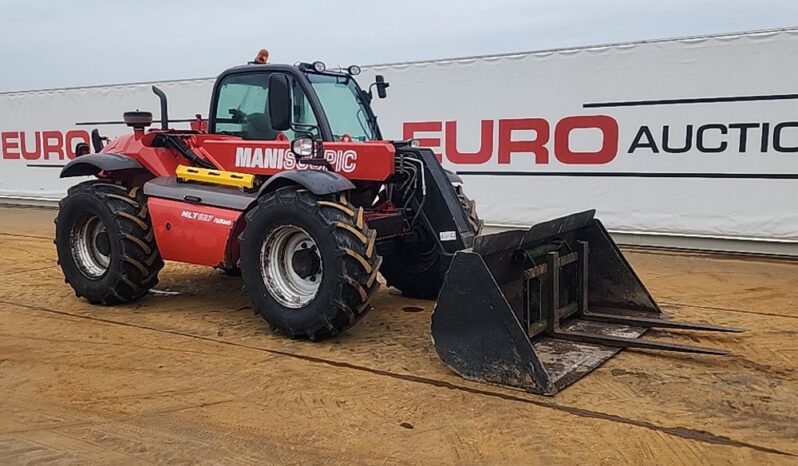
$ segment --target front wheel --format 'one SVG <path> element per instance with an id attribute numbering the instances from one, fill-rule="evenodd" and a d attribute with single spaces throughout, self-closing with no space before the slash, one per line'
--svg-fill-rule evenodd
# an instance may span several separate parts
<path id="1" fill-rule="evenodd" d="M 388 285 L 400 290 L 405 297 L 420 299 L 435 299 L 440 291 L 448 265 L 448 261 L 437 242 L 432 239 L 428 238 L 417 243 L 401 243 L 391 255 L 386 255 L 384 264 L 381 271 Z"/>
<path id="2" fill-rule="evenodd" d="M 348 202 L 345 194 L 320 198 L 301 188 L 291 186 L 282 188 L 259 199 L 257 206 L 246 215 L 247 224 L 240 238 L 241 250 L 240 269 L 255 309 L 273 328 L 293 337 L 306 337 L 314 340 L 332 336 L 353 326 L 370 308 L 369 301 L 379 286 L 377 279 L 381 259 L 375 250 L 376 233 L 364 225 L 362 209 L 356 209 Z"/>

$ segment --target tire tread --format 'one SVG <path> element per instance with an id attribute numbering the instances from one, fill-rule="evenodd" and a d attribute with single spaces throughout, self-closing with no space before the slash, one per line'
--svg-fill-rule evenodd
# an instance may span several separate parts
<path id="1" fill-rule="evenodd" d="M 336 247 L 335 256 L 344 263 L 342 275 L 336 280 L 339 285 L 338 298 L 329 304 L 334 311 L 330 314 L 320 313 L 315 323 L 303 329 L 289 328 L 278 322 L 269 321 L 263 313 L 256 311 L 274 328 L 292 337 L 318 340 L 336 335 L 355 325 L 367 312 L 371 307 L 368 302 L 380 286 L 375 277 L 381 263 L 381 257 L 374 252 L 374 243 L 377 235 L 363 222 L 363 208 L 356 208 L 350 204 L 345 193 L 341 193 L 331 196 L 318 197 L 306 190 L 298 189 L 294 186 L 287 186 L 260 198 L 256 207 L 246 214 L 247 221 L 251 221 L 264 209 L 269 209 L 276 205 L 292 205 L 322 219 L 327 226 L 327 231 L 335 240 Z M 239 242 L 243 245 L 248 240 L 246 227 L 239 237 Z"/>
<path id="2" fill-rule="evenodd" d="M 143 191 L 136 187 L 128 187 L 120 183 L 112 183 L 105 180 L 92 180 L 71 187 L 66 197 L 60 201 L 59 205 L 62 209 L 70 201 L 70 197 L 80 194 L 90 196 L 103 203 L 110 212 L 115 223 L 114 228 L 118 231 L 119 237 L 109 239 L 120 244 L 119 259 L 117 264 L 112 263 L 106 274 L 111 274 L 111 281 L 102 295 L 85 296 L 80 290 L 80 282 L 85 277 L 73 277 L 65 271 L 65 281 L 70 284 L 78 296 L 86 297 L 90 302 L 105 305 L 112 305 L 128 302 L 142 297 L 154 286 L 158 283 L 158 274 L 164 264 L 156 245 Z M 69 226 L 63 225 L 64 220 L 60 212 L 55 221 L 57 238 L 61 235 L 69 235 Z M 63 263 L 66 258 L 59 256 L 59 263 Z"/>

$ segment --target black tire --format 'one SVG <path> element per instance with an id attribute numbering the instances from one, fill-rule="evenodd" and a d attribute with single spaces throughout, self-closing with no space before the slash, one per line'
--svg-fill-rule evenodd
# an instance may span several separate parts
<path id="1" fill-rule="evenodd" d="M 288 186 L 263 196 L 246 216 L 247 224 L 240 237 L 241 255 L 239 262 L 241 273 L 256 312 L 266 320 L 272 328 L 295 338 L 323 339 L 344 331 L 354 325 L 370 308 L 369 301 L 378 288 L 377 274 L 382 260 L 375 250 L 376 232 L 369 229 L 363 219 L 363 210 L 354 208 L 348 201 L 345 194 L 317 197 L 308 191 L 295 186 Z M 274 284 L 275 276 L 290 274 L 264 273 L 264 257 L 273 258 L 268 251 L 282 250 L 270 240 L 282 234 L 309 238 L 308 244 L 300 244 L 294 252 L 272 260 L 269 264 L 290 263 L 291 271 L 299 276 L 306 274 L 303 280 L 318 280 L 317 290 L 291 301 L 296 296 Z M 304 257 L 314 258 L 304 273 L 298 268 L 294 258 L 305 251 L 313 251 Z M 275 241 L 279 246 L 292 244 L 290 239 L 283 242 Z"/>
<path id="2" fill-rule="evenodd" d="M 397 250 L 385 258 L 381 271 L 388 285 L 400 290 L 404 296 L 419 299 L 436 299 L 443 284 L 444 278 L 449 266 L 449 262 L 443 254 L 437 241 L 428 234 L 424 234 L 420 242 L 414 243 L 400 243 Z M 460 185 L 456 185 L 455 190 L 461 203 L 468 214 L 469 222 L 475 234 L 480 234 L 483 224 L 477 214 L 475 202 L 468 198 L 464 193 Z"/>
<path id="3" fill-rule="evenodd" d="M 66 280 L 78 297 L 83 297 L 93 304 L 111 305 L 128 302 L 144 296 L 158 281 L 158 273 L 164 265 L 156 245 L 146 203 L 146 199 L 140 187 L 128 187 L 121 184 L 103 180 L 94 180 L 81 183 L 70 188 L 67 195 L 59 204 L 59 212 L 55 220 L 56 232 L 55 242 L 59 262 Z M 90 225 L 95 233 L 90 240 L 87 234 Z"/>
<path id="4" fill-rule="evenodd" d="M 483 228 L 484 222 L 479 218 L 476 206 L 476 202 L 468 197 L 464 192 L 462 186 L 458 184 L 454 186 L 456 193 L 461 204 L 467 212 L 469 221 L 476 235 L 480 234 Z"/>
<path id="5" fill-rule="evenodd" d="M 238 267 L 234 267 L 232 268 L 223 268 L 221 269 L 225 275 L 232 277 L 240 277 L 241 275 L 241 271 Z"/>
<path id="6" fill-rule="evenodd" d="M 420 299 L 434 299 L 438 296 L 448 265 L 441 253 L 439 245 L 433 240 L 425 240 L 420 243 L 413 244 L 409 243 L 401 243 L 393 253 L 386 256 L 381 271 L 388 285 L 398 289 L 406 297 Z"/>

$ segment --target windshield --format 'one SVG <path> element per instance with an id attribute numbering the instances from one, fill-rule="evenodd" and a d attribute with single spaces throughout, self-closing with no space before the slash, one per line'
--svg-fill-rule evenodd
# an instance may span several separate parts
<path id="1" fill-rule="evenodd" d="M 334 139 L 338 140 L 342 135 L 347 134 L 355 140 L 363 141 L 376 139 L 376 123 L 371 120 L 360 92 L 354 80 L 350 77 L 316 74 L 308 74 L 307 76 L 315 91 L 327 116 Z"/>
<path id="2" fill-rule="evenodd" d="M 316 133 L 317 129 L 317 121 L 310 104 L 303 91 L 296 81 L 293 82 L 292 95 L 294 127 L 281 131 L 272 129 L 268 105 L 269 79 L 272 73 L 254 72 L 232 74 L 224 79 L 219 87 L 219 94 L 214 124 L 213 133 L 235 135 L 250 140 L 274 140 L 281 134 L 289 139 L 294 139 L 297 131 Z"/>

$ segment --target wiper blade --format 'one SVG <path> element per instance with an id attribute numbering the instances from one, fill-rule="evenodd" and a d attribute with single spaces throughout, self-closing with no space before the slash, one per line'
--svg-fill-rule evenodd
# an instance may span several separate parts
<path id="1" fill-rule="evenodd" d="M 371 130 L 371 134 L 372 138 L 376 138 L 378 133 L 377 128 L 376 115 L 375 117 L 371 111 L 367 111 L 367 105 L 363 97 L 359 92 L 356 96 L 356 99 L 361 106 L 361 110 L 365 116 L 369 126 Z"/>

